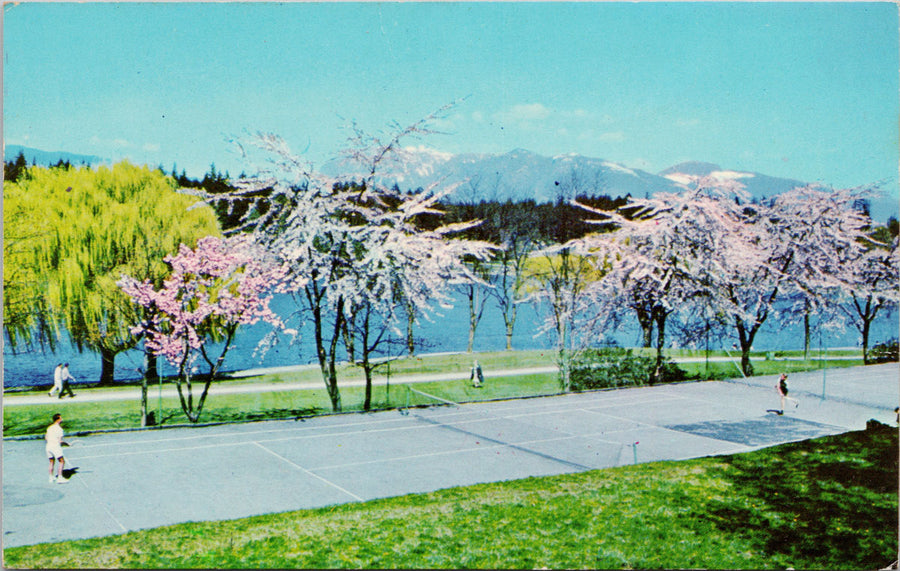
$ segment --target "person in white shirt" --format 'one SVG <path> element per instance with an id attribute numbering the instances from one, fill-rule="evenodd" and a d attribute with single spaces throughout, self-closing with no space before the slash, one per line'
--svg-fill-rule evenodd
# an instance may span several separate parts
<path id="1" fill-rule="evenodd" d="M 52 389 L 48 392 L 48 396 L 52 398 L 55 392 L 56 393 L 62 394 L 62 374 L 63 364 L 59 363 L 56 367 L 54 371 L 54 383 Z"/>
<path id="2" fill-rule="evenodd" d="M 472 382 L 472 386 L 476 388 L 482 388 L 484 383 L 484 378 L 482 369 L 478 361 L 475 361 L 471 370 L 470 377 L 470 381 Z"/>
<path id="3" fill-rule="evenodd" d="M 62 388 L 59 394 L 60 400 L 67 392 L 73 399 L 75 395 L 70 386 L 69 381 L 74 381 L 74 379 L 69 372 L 68 363 L 65 363 L 61 370 L 61 384 Z"/>
<path id="4" fill-rule="evenodd" d="M 46 445 L 45 449 L 49 460 L 49 482 L 63 484 L 68 483 L 68 479 L 64 478 L 63 473 L 65 461 L 62 449 L 63 445 L 68 445 L 64 441 L 64 432 L 61 426 L 62 416 L 59 412 L 53 415 L 53 422 L 48 428 L 45 435 Z M 54 479 L 54 469 L 55 465 L 57 474 Z"/>

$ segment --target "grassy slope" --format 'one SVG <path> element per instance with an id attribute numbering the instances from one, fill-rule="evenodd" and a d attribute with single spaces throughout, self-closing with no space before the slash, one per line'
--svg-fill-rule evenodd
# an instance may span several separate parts
<path id="1" fill-rule="evenodd" d="M 4 553 L 5 565 L 14 568 L 349 568 L 537 568 L 785 568 L 872 569 L 886 566 L 897 558 L 898 430 L 872 422 L 869 430 L 784 445 L 745 454 L 677 462 L 662 462 L 575 474 L 480 485 L 362 503 L 221 522 L 184 524 L 102 538 L 8 549 Z"/>

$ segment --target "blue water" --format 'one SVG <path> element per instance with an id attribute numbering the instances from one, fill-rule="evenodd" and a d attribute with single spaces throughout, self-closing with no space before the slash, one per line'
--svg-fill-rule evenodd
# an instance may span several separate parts
<path id="1" fill-rule="evenodd" d="M 91 352 L 78 353 L 75 348 L 63 343 L 56 353 L 38 351 L 14 354 L 6 347 L 3 354 L 3 388 L 46 385 L 52 385 L 52 372 L 58 362 L 70 362 L 70 371 L 77 381 L 96 382 L 100 377 L 100 356 Z M 301 329 L 301 337 L 292 344 L 287 336 L 279 335 L 277 344 L 261 356 L 256 350 L 259 342 L 272 329 L 266 324 L 259 324 L 239 330 L 234 344 L 227 356 L 224 369 L 230 371 L 314 363 L 316 359 L 310 327 Z M 424 342 L 418 353 L 461 352 L 466 350 L 468 339 L 468 310 L 464 299 L 459 299 L 452 309 L 444 309 L 430 321 L 422 320 L 415 330 L 417 339 Z M 551 349 L 554 341 L 546 334 L 539 334 L 542 311 L 529 304 L 520 306 L 512 343 L 514 349 Z M 475 351 L 496 351 L 505 349 L 506 343 L 504 325 L 498 308 L 489 301 L 475 335 Z M 774 323 L 765 323 L 754 343 L 755 350 L 802 350 L 803 340 L 802 326 L 783 328 Z M 814 347 L 856 347 L 860 336 L 854 327 L 841 330 L 816 333 L 812 342 Z M 116 381 L 137 380 L 144 356 L 139 349 L 117 355 L 115 375 Z M 882 315 L 873 325 L 869 345 L 900 336 L 895 315 Z M 623 346 L 639 346 L 640 336 L 636 324 L 627 324 L 619 330 L 607 335 L 607 339 Z M 297 310 L 289 296 L 278 296 L 272 303 L 273 309 L 285 317 Z M 710 349 L 730 348 L 736 339 L 728 334 L 711 341 Z M 158 368 L 163 375 L 172 374 L 176 371 L 161 358 Z M 392 350 L 394 355 L 404 354 L 405 346 L 400 338 Z"/>

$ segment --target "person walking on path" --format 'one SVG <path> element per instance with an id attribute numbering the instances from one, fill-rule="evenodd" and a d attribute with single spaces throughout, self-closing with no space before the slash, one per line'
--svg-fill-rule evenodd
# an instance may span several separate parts
<path id="1" fill-rule="evenodd" d="M 62 372 L 63 364 L 59 363 L 54 370 L 54 382 L 53 386 L 49 392 L 48 391 L 48 396 L 52 398 L 55 392 L 61 394 L 62 390 Z"/>
<path id="2" fill-rule="evenodd" d="M 786 373 L 782 373 L 776 386 L 776 389 L 780 395 L 781 403 L 781 407 L 778 413 L 779 415 L 783 415 L 785 408 L 785 401 L 792 401 L 795 408 L 799 407 L 799 402 L 795 399 L 788 396 L 789 392 Z"/>
<path id="3" fill-rule="evenodd" d="M 61 384 L 62 388 L 59 394 L 59 398 L 62 399 L 64 395 L 68 392 L 69 396 L 73 398 L 75 395 L 70 386 L 69 381 L 74 381 L 74 379 L 69 372 L 68 363 L 65 363 L 61 371 Z"/>
<path id="4" fill-rule="evenodd" d="M 482 369 L 478 361 L 475 361 L 472 368 L 470 375 L 470 381 L 472 381 L 472 386 L 476 388 L 482 388 L 484 380 Z"/>
<path id="5" fill-rule="evenodd" d="M 46 444 L 45 448 L 49 461 L 49 482 L 53 483 L 64 484 L 69 482 L 63 475 L 65 461 L 62 449 L 62 446 L 67 445 L 64 441 L 64 432 L 61 426 L 62 416 L 59 412 L 53 415 L 53 422 L 48 428 L 45 435 Z M 54 479 L 54 469 L 55 465 L 57 474 Z"/>

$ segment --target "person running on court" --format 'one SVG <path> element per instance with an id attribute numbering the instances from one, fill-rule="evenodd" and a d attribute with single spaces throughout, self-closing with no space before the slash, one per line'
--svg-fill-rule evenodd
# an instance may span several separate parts
<path id="1" fill-rule="evenodd" d="M 776 387 L 781 399 L 781 408 L 779 414 L 783 414 L 785 409 L 785 401 L 792 401 L 795 408 L 799 407 L 799 402 L 795 399 L 788 396 L 789 392 L 786 373 L 782 373 L 776 386 Z"/>
<path id="2" fill-rule="evenodd" d="M 62 372 L 63 364 L 59 363 L 54 370 L 54 382 L 53 386 L 49 392 L 48 391 L 48 396 L 52 398 L 54 394 L 54 392 L 58 393 L 62 393 Z"/>
<path id="3" fill-rule="evenodd" d="M 59 398 L 62 399 L 65 393 L 68 392 L 69 396 L 73 398 L 75 395 L 70 386 L 69 381 L 74 381 L 74 379 L 69 372 L 68 363 L 65 363 L 61 371 L 61 384 L 62 388 L 59 394 Z"/>
<path id="4" fill-rule="evenodd" d="M 46 444 L 45 447 L 49 462 L 49 482 L 63 484 L 68 483 L 68 479 L 64 478 L 63 473 L 65 461 L 62 449 L 62 445 L 68 445 L 64 441 L 64 432 L 61 426 L 62 416 L 59 412 L 53 415 L 53 422 L 48 428 L 45 435 Z M 57 474 L 54 479 L 54 469 L 55 465 Z"/>

